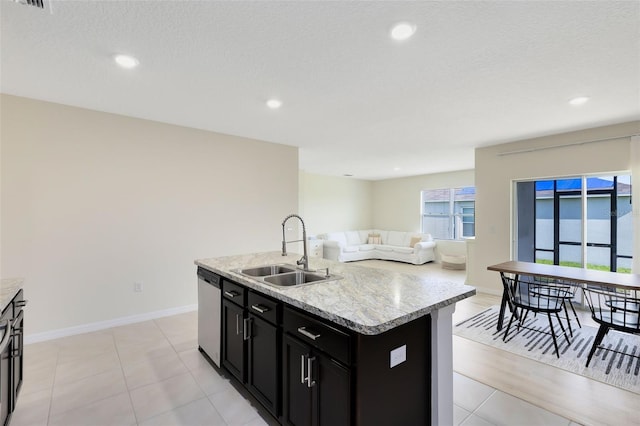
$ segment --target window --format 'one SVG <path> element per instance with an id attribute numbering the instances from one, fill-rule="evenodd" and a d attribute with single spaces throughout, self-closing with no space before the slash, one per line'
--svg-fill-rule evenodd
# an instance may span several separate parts
<path id="1" fill-rule="evenodd" d="M 633 237 L 631 194 L 631 175 L 586 177 L 551 179 L 516 183 L 517 212 L 517 260 L 629 273 L 631 272 Z"/>
<path id="2" fill-rule="evenodd" d="M 462 212 L 461 216 L 462 222 L 462 237 L 471 237 L 475 236 L 475 207 L 462 207 Z"/>
<path id="3" fill-rule="evenodd" d="M 422 191 L 422 232 L 429 233 L 436 239 L 461 239 L 475 236 L 475 187 L 463 187 L 459 188 L 452 188 L 429 190 Z"/>

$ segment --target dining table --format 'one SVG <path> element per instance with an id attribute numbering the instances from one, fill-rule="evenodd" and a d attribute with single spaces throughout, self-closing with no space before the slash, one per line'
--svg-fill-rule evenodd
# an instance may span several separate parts
<path id="1" fill-rule="evenodd" d="M 489 266 L 487 270 L 500 272 L 501 280 L 505 274 L 512 274 L 515 283 L 523 277 L 534 277 L 552 280 L 559 280 L 566 285 L 573 285 L 581 287 L 585 285 L 596 285 L 600 287 L 628 290 L 635 290 L 640 291 L 640 274 L 614 272 L 567 266 L 518 261 L 513 260 Z M 498 332 L 503 328 L 504 316 L 509 300 L 506 287 L 503 291 L 497 327 Z M 514 308 L 509 306 L 510 310 Z"/>

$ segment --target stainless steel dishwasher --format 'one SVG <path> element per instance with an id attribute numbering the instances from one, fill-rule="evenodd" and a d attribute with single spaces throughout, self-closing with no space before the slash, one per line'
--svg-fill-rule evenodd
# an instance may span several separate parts
<path id="1" fill-rule="evenodd" d="M 198 342 L 200 350 L 206 354 L 220 368 L 220 347 L 221 325 L 221 279 L 218 275 L 198 266 L 197 274 L 198 278 Z"/>

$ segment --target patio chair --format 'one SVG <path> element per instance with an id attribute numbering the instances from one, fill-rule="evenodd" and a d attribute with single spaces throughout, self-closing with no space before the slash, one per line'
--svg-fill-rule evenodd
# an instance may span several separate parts
<path id="1" fill-rule="evenodd" d="M 553 340 L 556 356 L 560 357 L 555 330 L 551 315 L 554 314 L 568 344 L 571 344 L 558 314 L 564 309 L 564 301 L 568 296 L 570 292 L 570 286 L 563 286 L 555 284 L 551 287 L 549 284 L 537 282 L 526 277 L 520 277 L 520 279 L 516 279 L 503 275 L 502 277 L 504 289 L 509 299 L 509 304 L 514 307 L 506 330 L 503 337 L 503 341 L 506 341 L 514 318 L 518 318 L 518 329 L 523 328 L 551 335 Z M 550 332 L 543 331 L 539 329 L 524 326 L 528 312 L 547 314 Z"/>
<path id="2" fill-rule="evenodd" d="M 583 289 L 585 297 L 591 313 L 592 319 L 600 325 L 587 359 L 586 366 L 587 368 L 596 350 L 601 344 L 608 331 L 612 329 L 622 332 L 634 334 L 640 334 L 640 295 L 638 290 L 628 290 L 617 288 L 603 288 L 588 286 Z M 606 349 L 616 352 L 619 352 L 612 349 Z"/>

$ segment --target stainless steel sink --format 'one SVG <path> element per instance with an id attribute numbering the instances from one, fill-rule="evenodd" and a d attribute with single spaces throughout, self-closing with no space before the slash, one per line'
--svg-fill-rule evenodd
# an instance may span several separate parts
<path id="1" fill-rule="evenodd" d="M 265 266 L 243 269 L 239 270 L 242 274 L 254 277 L 263 277 L 267 276 L 293 272 L 296 270 L 294 266 L 276 265 L 269 265 Z"/>
<path id="2" fill-rule="evenodd" d="M 293 272 L 263 277 L 265 282 L 279 286 L 292 286 L 311 283 L 321 281 L 326 281 L 327 279 L 325 276 L 303 271 L 297 271 Z"/>
<path id="3" fill-rule="evenodd" d="M 288 287 L 312 284 L 343 279 L 337 275 L 331 275 L 327 276 L 323 269 L 317 272 L 305 271 L 296 268 L 296 266 L 287 264 L 274 264 L 254 267 L 240 268 L 233 271 L 236 272 L 263 282 L 263 283 L 279 287 Z"/>

